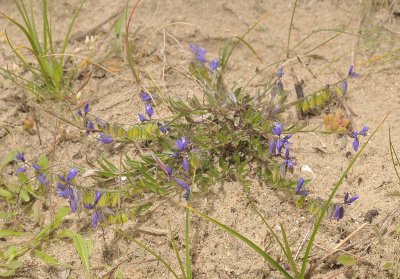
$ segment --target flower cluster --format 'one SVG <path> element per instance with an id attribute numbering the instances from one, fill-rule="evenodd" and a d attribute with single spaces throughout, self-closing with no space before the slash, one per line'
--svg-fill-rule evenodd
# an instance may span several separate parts
<path id="1" fill-rule="evenodd" d="M 344 196 L 344 202 L 336 205 L 335 210 L 333 215 L 333 219 L 338 221 L 344 217 L 344 205 L 349 205 L 351 204 L 359 198 L 358 194 L 350 198 L 348 193 L 347 192 Z"/>
<path id="2" fill-rule="evenodd" d="M 38 183 L 40 186 L 44 186 L 48 184 L 47 176 L 44 168 L 38 164 L 33 164 L 32 166 L 34 170 L 35 175 Z M 29 165 L 26 161 L 24 156 L 22 152 L 18 151 L 16 156 L 15 160 L 22 162 L 24 166 L 22 167 L 17 168 L 16 172 L 15 173 L 18 178 L 19 174 L 20 173 L 26 173 L 27 169 L 27 168 Z"/>
<path id="3" fill-rule="evenodd" d="M 59 182 L 57 182 L 56 191 L 59 196 L 69 200 L 71 210 L 73 213 L 77 212 L 80 202 L 80 191 L 77 189 L 75 181 L 79 171 L 75 168 L 72 168 L 66 176 L 62 175 L 58 175 Z M 92 217 L 92 223 L 93 227 L 97 227 L 98 223 L 104 222 L 104 218 L 102 214 L 100 209 L 96 208 L 103 194 L 99 191 L 96 192 L 93 203 L 84 204 L 84 207 L 89 210 L 94 210 Z"/>
<path id="4" fill-rule="evenodd" d="M 369 127 L 365 126 L 358 132 L 356 131 L 351 132 L 349 136 L 354 139 L 353 142 L 353 148 L 356 152 L 358 150 L 359 146 L 359 141 L 358 137 L 361 136 L 367 136 L 367 133 L 369 129 Z"/>
<path id="5" fill-rule="evenodd" d="M 273 156 L 277 155 L 280 156 L 282 152 L 283 149 L 285 149 L 284 161 L 281 167 L 282 174 L 284 177 L 288 169 L 292 173 L 296 164 L 292 159 L 290 156 L 290 150 L 289 145 L 292 143 L 288 140 L 293 136 L 289 134 L 282 137 L 283 128 L 283 124 L 279 123 L 274 123 L 274 127 L 272 129 L 273 134 L 279 138 L 276 141 L 273 137 L 270 142 L 269 149 L 269 153 Z"/>
<path id="6" fill-rule="evenodd" d="M 152 106 L 152 98 L 149 93 L 145 92 L 141 92 L 140 95 L 141 100 L 144 102 L 145 106 L 145 111 L 149 118 L 148 120 L 146 117 L 146 116 L 140 113 L 138 113 L 138 117 L 139 121 L 143 123 L 150 120 L 154 113 L 154 110 Z M 171 130 L 171 129 L 168 123 L 166 123 L 162 124 L 162 123 L 158 121 L 157 124 L 158 127 L 161 132 L 165 134 L 165 133 L 169 132 L 170 134 Z"/>
<path id="7" fill-rule="evenodd" d="M 206 56 L 207 50 L 199 46 L 192 44 L 189 45 L 189 46 L 197 61 L 198 61 L 201 63 L 206 63 L 207 61 Z M 216 58 L 208 62 L 208 64 L 211 70 L 212 71 L 216 71 L 220 65 L 220 61 L 219 58 Z"/>
<path id="8" fill-rule="evenodd" d="M 81 110 L 82 109 L 78 109 L 76 113 L 78 113 L 76 114 L 84 119 L 84 123 L 86 130 L 86 136 L 90 136 L 90 133 L 94 133 L 95 127 L 95 123 L 86 116 L 89 112 L 89 103 L 85 103 L 83 110 L 83 114 Z M 101 132 L 98 137 L 97 139 L 103 144 L 109 144 L 113 142 L 113 141 L 112 137 Z M 104 130 L 106 127 L 106 123 L 102 120 L 98 118 L 97 118 L 95 122 L 97 122 L 98 129 Z"/>

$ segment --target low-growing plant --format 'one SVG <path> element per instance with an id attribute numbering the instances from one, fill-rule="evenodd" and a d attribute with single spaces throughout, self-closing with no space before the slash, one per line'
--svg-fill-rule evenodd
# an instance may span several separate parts
<path id="1" fill-rule="evenodd" d="M 21 31 L 30 46 L 19 46 L 15 45 L 6 30 L 5 34 L 8 44 L 15 55 L 16 59 L 23 68 L 31 74 L 31 77 L 23 77 L 15 73 L 8 68 L 1 68 L 0 70 L 4 76 L 8 77 L 14 82 L 28 91 L 34 94 L 35 98 L 41 99 L 46 98 L 56 98 L 62 96 L 63 91 L 68 91 L 73 74 L 73 69 L 66 69 L 64 53 L 65 54 L 70 37 L 72 28 L 86 0 L 82 0 L 68 27 L 67 31 L 60 49 L 57 47 L 57 43 L 54 37 L 51 19 L 51 2 L 44 0 L 41 1 L 42 7 L 41 29 L 38 28 L 33 7 L 33 0 L 27 6 L 23 0 L 13 0 L 20 16 L 22 21 L 13 18 L 0 11 L 0 15 L 9 20 L 15 27 Z"/>

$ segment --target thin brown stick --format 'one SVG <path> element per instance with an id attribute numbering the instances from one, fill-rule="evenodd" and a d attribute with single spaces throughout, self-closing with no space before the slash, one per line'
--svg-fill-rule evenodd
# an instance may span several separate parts
<path id="1" fill-rule="evenodd" d="M 35 110 L 32 106 L 31 108 L 31 111 L 35 125 L 37 132 L 39 143 L 39 145 L 42 145 L 42 142 L 40 132 L 38 121 L 38 118 L 36 117 Z"/>

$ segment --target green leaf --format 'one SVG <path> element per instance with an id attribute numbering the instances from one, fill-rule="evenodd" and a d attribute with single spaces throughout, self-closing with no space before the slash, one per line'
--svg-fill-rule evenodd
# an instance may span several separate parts
<path id="1" fill-rule="evenodd" d="M 0 173 L 3 170 L 5 166 L 6 166 L 10 163 L 16 158 L 18 151 L 19 150 L 13 150 L 7 154 L 3 159 L 0 164 Z"/>
<path id="2" fill-rule="evenodd" d="M 4 265 L 1 265 L 2 270 L 3 269 L 7 269 L 7 271 L 1 272 L 0 273 L 0 277 L 9 277 L 15 274 L 15 273 L 23 264 L 22 262 L 16 261 L 12 261 Z"/>
<path id="3" fill-rule="evenodd" d="M 46 263 L 51 266 L 56 266 L 61 265 L 58 260 L 49 255 L 43 251 L 41 250 L 35 249 L 33 252 L 34 255 Z"/>
<path id="4" fill-rule="evenodd" d="M 382 267 L 384 270 L 389 270 L 393 268 L 394 264 L 393 262 L 385 262 Z"/>
<path id="5" fill-rule="evenodd" d="M 10 192 L 2 188 L 0 188 L 0 197 L 2 197 L 6 199 L 11 199 L 13 196 L 14 195 Z"/>
<path id="6" fill-rule="evenodd" d="M 350 266 L 355 264 L 356 262 L 356 260 L 352 256 L 344 254 L 342 254 L 338 256 L 337 260 L 338 264 L 346 266 Z"/>
<path id="7" fill-rule="evenodd" d="M 2 238 L 12 236 L 22 236 L 26 234 L 27 233 L 21 232 L 10 230 L 0 230 L 0 238 Z"/>
<path id="8" fill-rule="evenodd" d="M 76 233 L 73 238 L 73 242 L 76 250 L 81 259 L 81 260 L 85 267 L 86 272 L 89 273 L 90 269 L 89 257 L 90 243 L 90 242 L 85 240 L 81 235 Z"/>
<path id="9" fill-rule="evenodd" d="M 48 159 L 44 153 L 43 155 L 41 155 L 38 159 L 37 163 L 35 163 L 41 167 L 41 168 L 46 170 L 47 169 L 49 168 L 49 163 Z"/>

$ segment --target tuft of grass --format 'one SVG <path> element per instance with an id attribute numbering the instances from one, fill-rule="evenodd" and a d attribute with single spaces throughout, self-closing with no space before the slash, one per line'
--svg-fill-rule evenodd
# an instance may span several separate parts
<path id="1" fill-rule="evenodd" d="M 63 90 L 67 90 L 69 85 L 70 81 L 66 79 L 64 60 L 64 55 L 57 57 L 52 55 L 56 53 L 57 46 L 53 36 L 53 32 L 51 20 L 51 3 L 46 0 L 41 0 L 42 10 L 42 27 L 42 37 L 39 37 L 40 33 L 39 29 L 36 24 L 35 15 L 33 9 L 33 0 L 27 5 L 21 0 L 14 0 L 14 3 L 23 21 L 19 21 L 0 11 L 0 15 L 7 19 L 22 32 L 23 36 L 27 39 L 29 46 L 16 46 L 12 41 L 6 30 L 5 35 L 8 44 L 14 53 L 17 59 L 32 76 L 31 80 L 17 75 L 7 68 L 1 69 L 2 73 L 18 85 L 34 94 L 36 99 L 57 98 L 62 96 Z M 86 0 L 82 0 L 69 25 L 61 47 L 61 54 L 65 54 L 66 50 L 73 26 Z"/>

